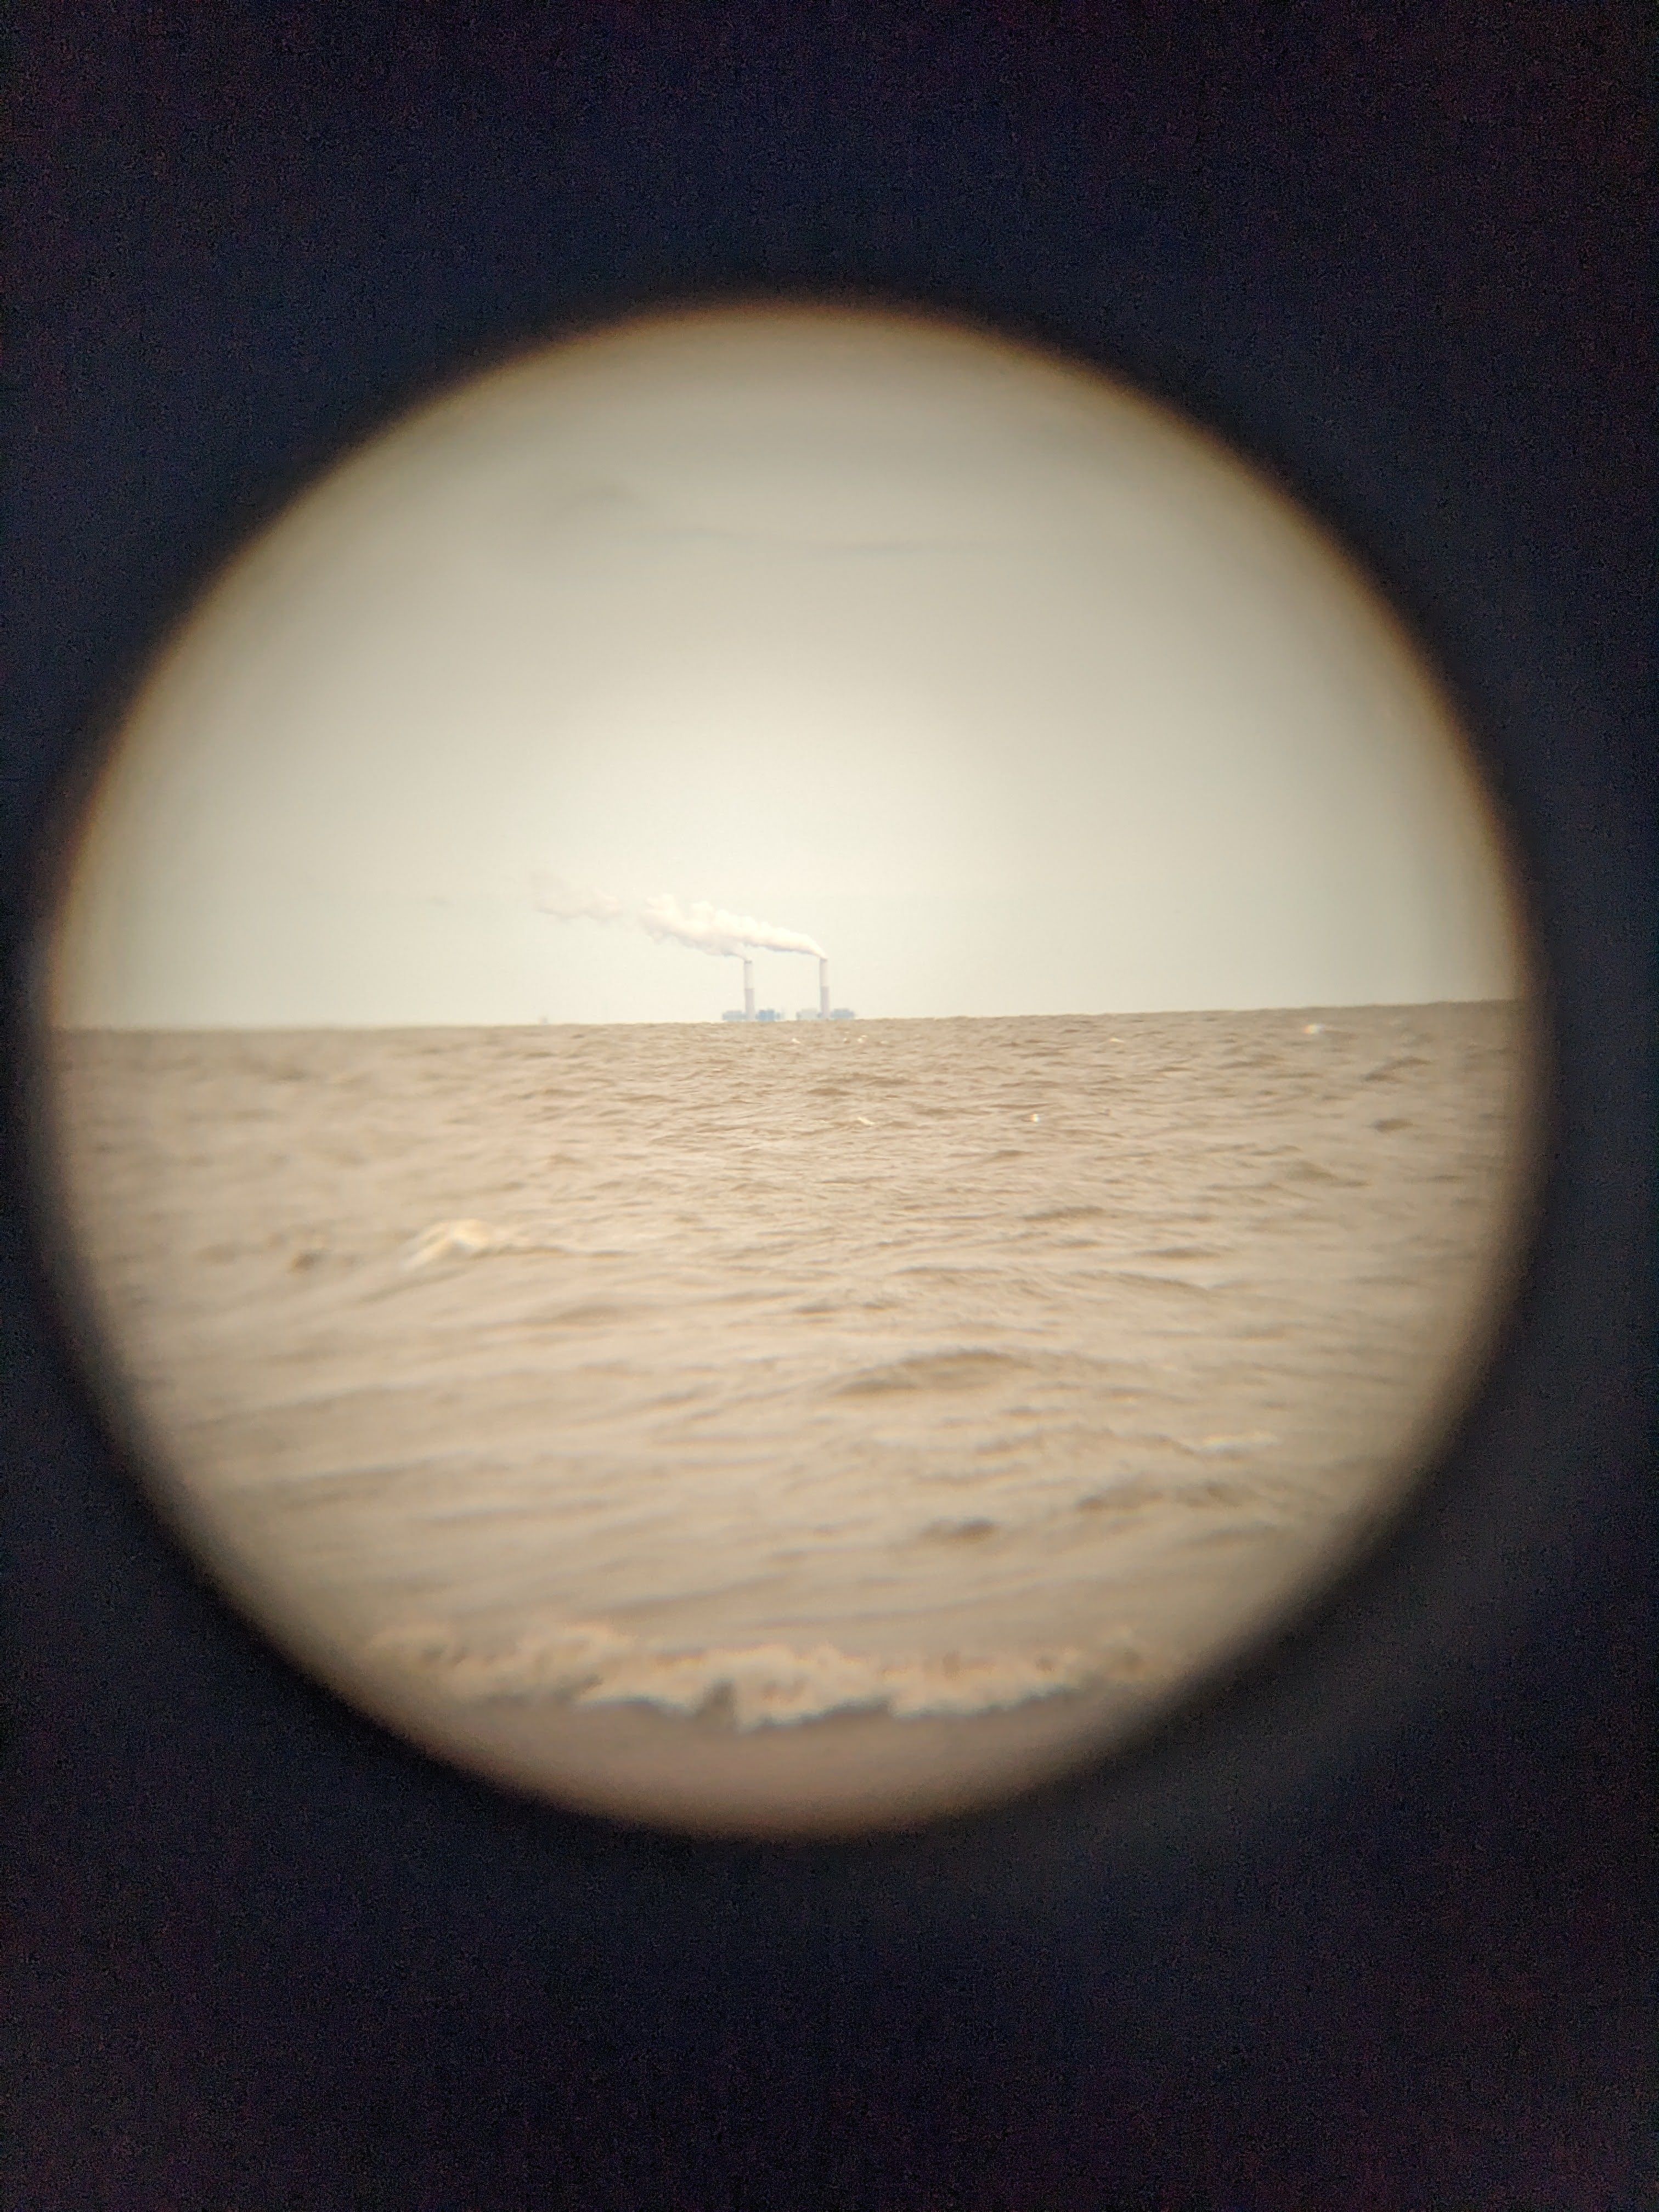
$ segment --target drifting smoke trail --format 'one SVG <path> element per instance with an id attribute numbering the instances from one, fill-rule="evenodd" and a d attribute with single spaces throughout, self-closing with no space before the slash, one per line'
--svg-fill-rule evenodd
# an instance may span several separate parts
<path id="1" fill-rule="evenodd" d="M 640 927 L 656 941 L 674 941 L 718 957 L 733 957 L 750 951 L 766 950 L 823 957 L 823 949 L 812 937 L 750 916 L 736 915 L 701 900 L 683 909 L 672 893 L 662 893 L 634 907 L 610 894 L 574 890 L 553 883 L 538 882 L 537 904 L 561 920 L 588 919 L 605 922 L 624 921 Z"/>
<path id="2" fill-rule="evenodd" d="M 587 919 L 606 922 L 621 919 L 628 913 L 623 902 L 608 894 L 577 892 L 550 880 L 538 879 L 536 902 L 539 908 L 562 920 Z"/>
<path id="3" fill-rule="evenodd" d="M 672 939 L 719 956 L 733 956 L 745 950 L 759 949 L 823 957 L 821 946 L 811 937 L 748 916 L 736 915 L 702 901 L 682 911 L 672 894 L 663 894 L 646 902 L 637 918 L 646 932 L 659 941 Z"/>

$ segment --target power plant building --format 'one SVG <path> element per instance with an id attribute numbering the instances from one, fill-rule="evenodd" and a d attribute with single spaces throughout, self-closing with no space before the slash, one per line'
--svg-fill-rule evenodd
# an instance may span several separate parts
<path id="1" fill-rule="evenodd" d="M 786 1018 L 781 1011 L 770 1008 L 756 1010 L 752 960 L 744 958 L 744 1005 L 742 1009 L 727 1010 L 720 1018 L 725 1022 L 775 1022 Z M 799 1010 L 794 1018 L 798 1020 L 849 1020 L 855 1018 L 852 1009 L 831 1007 L 827 958 L 819 958 L 819 996 L 817 1007 Z"/>

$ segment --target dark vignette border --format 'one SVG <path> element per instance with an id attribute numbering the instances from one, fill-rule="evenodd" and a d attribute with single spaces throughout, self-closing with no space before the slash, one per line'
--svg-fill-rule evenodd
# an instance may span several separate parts
<path id="1" fill-rule="evenodd" d="M 1649 1438 L 1651 1278 L 1645 1232 L 1652 1098 L 1651 684 L 1632 645 L 1647 581 L 1625 526 L 1651 508 L 1652 459 L 1638 450 L 1652 359 L 1650 325 L 1615 285 L 1590 307 L 1547 284 L 1538 320 L 1488 290 L 1462 320 L 1463 344 L 1490 348 L 1489 374 L 1461 362 L 1432 282 L 1461 270 L 1451 230 L 1501 216 L 1543 240 L 1510 261 L 1587 240 L 1592 274 L 1634 266 L 1645 158 L 1632 149 L 1636 11 L 1587 7 L 1567 35 L 1558 11 L 1521 7 L 1501 19 L 1456 6 L 1395 39 L 1340 8 L 1322 24 L 1243 9 L 1230 27 L 1103 32 L 1084 14 L 1014 33 L 1014 58 L 1055 93 L 1049 119 L 991 163 L 990 196 L 902 237 L 849 185 L 769 230 L 705 136 L 685 141 L 692 191 L 664 229 L 649 179 L 574 246 L 507 247 L 514 273 L 374 349 L 304 321 L 274 377 L 293 392 L 319 371 L 327 392 L 290 409 L 283 447 L 229 465 L 204 428 L 185 533 L 125 573 L 123 603 L 94 638 L 36 653 L 27 627 L 53 614 L 29 570 L 30 487 L 7 584 L 22 673 L 6 716 L 6 764 L 15 796 L 5 828 L 9 1198 L 32 1204 L 18 1184 L 32 858 L 54 835 L 51 789 L 126 696 L 163 624 L 292 485 L 427 387 L 567 322 L 726 291 L 896 296 L 965 313 L 1122 373 L 1218 432 L 1355 547 L 1457 696 L 1523 854 L 1535 931 L 1550 969 L 1557 1070 L 1550 1182 L 1505 1346 L 1411 1528 L 1320 1618 L 1143 1755 L 968 1823 L 862 1846 L 718 1846 L 606 1829 L 507 1799 L 424 1762 L 295 1677 L 200 1589 L 122 1484 L 49 1310 L 50 1287 L 17 1212 L 7 1220 L 6 1308 L 16 1355 L 16 1471 L 93 1486 L 53 1528 L 24 1514 L 9 1569 L 20 1591 L 60 1588 L 52 1544 L 115 1540 L 134 1559 L 163 1644 L 193 1637 L 214 1680 L 194 1717 L 227 1788 L 269 1748 L 279 1794 L 308 1760 L 319 1793 L 297 1820 L 319 1852 L 317 1886 L 343 1911 L 334 1864 L 374 1855 L 364 1823 L 380 1817 L 405 1850 L 418 1912 L 438 1913 L 455 1852 L 503 1929 L 550 1941 L 527 1893 L 556 1872 L 594 1897 L 614 1879 L 672 1939 L 673 1912 L 835 1924 L 844 1962 L 857 1930 L 933 1923 L 943 1955 L 1003 1923 L 1032 1940 L 1103 1928 L 1098 1968 L 1146 1996 L 1124 1899 L 1155 1927 L 1170 1909 L 1175 1859 L 1239 1923 L 1233 1887 L 1267 1828 L 1317 1836 L 1345 1790 L 1426 1773 L 1456 1832 L 1458 1717 L 1539 1674 L 1520 1650 L 1610 1619 L 1595 1577 L 1629 1568 L 1632 1469 Z M 1379 176 L 1379 203 L 1427 224 L 1400 250 L 1418 258 L 1429 375 L 1452 374 L 1442 440 L 1400 377 L 1382 387 L 1403 451 L 1384 458 L 1360 418 L 1376 392 L 1319 319 L 1322 309 L 1393 312 L 1401 292 L 1358 268 L 1363 223 L 1324 251 L 1316 191 L 1285 183 L 1287 148 L 1311 171 L 1346 132 L 1430 179 L 1418 203 Z M 599 6 L 571 9 L 548 40 L 579 88 L 562 125 L 587 148 L 626 133 L 625 100 L 593 75 L 620 55 L 636 76 L 678 65 L 672 27 L 653 17 L 613 37 Z M 1480 478 L 1494 458 L 1458 428 L 1475 392 L 1542 434 L 1547 402 L 1534 369 L 1553 345 L 1564 358 L 1553 395 L 1595 421 L 1583 461 L 1559 435 L 1515 496 Z M 967 32 L 908 38 L 904 96 L 985 108 L 1011 54 L 1004 11 L 985 6 Z M 1090 83 L 1086 63 L 1181 90 L 1104 162 L 1108 180 L 1090 198 L 1062 76 Z M 100 88 L 156 90 L 156 59 L 93 35 L 77 75 L 52 48 L 74 15 L 33 33 L 49 84 L 93 84 L 50 118 L 88 156 Z M 271 37 L 302 102 L 352 107 L 352 70 L 307 33 L 301 8 Z M 1611 545 L 1534 555 L 1522 526 L 1555 494 L 1611 526 Z M 1095 261 L 1060 252 L 1048 164 L 1099 233 Z M 1097 2179 L 1063 2200 L 1098 2203 L 1113 2167 L 1072 2099 L 1068 2139 Z M 727 58 L 751 30 L 780 81 L 784 33 L 734 10 L 719 40 Z M 17 396 L 59 373 L 30 335 L 26 285 Z M 1315 271 L 1299 299 L 1269 248 L 1279 222 Z M 481 76 L 500 87 L 534 40 L 500 30 Z M 1200 2170 L 1197 2148 L 1131 2150 L 1128 2172 Z M 110 1683 L 71 1663 L 56 1694 L 112 1699 Z M 784 130 L 779 102 L 756 116 L 751 87 L 745 151 Z M 1273 167 L 1284 206 L 1240 185 L 1253 159 Z M 20 1717 L 40 1683 L 24 1651 L 14 1669 Z M 928 196 L 925 161 L 892 171 L 918 205 Z M 391 66 L 405 101 L 429 82 L 405 57 Z M 19 252 L 25 272 L 63 241 L 59 225 Z M 612 1920 L 589 1959 L 631 1957 Z M 1414 1768 L 1405 1746 L 1435 1735 L 1441 1765 Z M 1638 1693 L 1627 1646 L 1608 1655 L 1625 1694 Z M 1158 177 L 1158 157 L 1194 167 L 1191 191 Z M 374 89 L 363 119 L 383 131 L 388 104 Z M 119 1763 L 119 1720 L 94 1739 Z M 1540 181 L 1518 183 L 1517 132 Z M 169 93 L 191 123 L 181 64 Z M 1480 161 L 1510 167 L 1483 193 Z M 826 161 L 822 118 L 805 161 Z M 38 1747 L 19 1784 L 42 1786 Z M 659 1990 L 689 1995 L 659 1961 Z"/>

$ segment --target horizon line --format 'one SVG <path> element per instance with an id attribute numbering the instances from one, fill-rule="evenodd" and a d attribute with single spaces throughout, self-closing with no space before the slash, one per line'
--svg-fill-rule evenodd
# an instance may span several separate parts
<path id="1" fill-rule="evenodd" d="M 788 1030 L 817 1025 L 785 1018 L 775 1023 L 726 1023 L 720 1016 L 552 1021 L 541 1017 L 509 1020 L 438 1020 L 157 1022 L 59 1020 L 48 1015 L 36 1026 L 58 1034 L 259 1035 L 330 1032 L 350 1034 L 378 1031 L 640 1028 L 651 1027 Z M 920 1015 L 855 1015 L 850 1023 L 829 1024 L 836 1028 L 884 1023 L 932 1021 L 1119 1021 L 1182 1014 L 1283 1013 L 1319 1015 L 1471 1006 L 1522 1006 L 1534 1002 L 1531 994 L 1512 993 L 1446 998 L 1349 1001 L 1279 1001 L 1246 1006 L 1183 1006 L 1066 1012 Z"/>

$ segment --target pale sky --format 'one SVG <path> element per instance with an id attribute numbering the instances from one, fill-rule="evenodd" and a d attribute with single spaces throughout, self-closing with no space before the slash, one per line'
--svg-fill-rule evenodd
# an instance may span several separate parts
<path id="1" fill-rule="evenodd" d="M 560 920 L 537 904 L 538 883 L 622 902 L 707 901 L 823 943 L 837 1002 L 876 1017 L 1401 1002 L 1513 994 L 1519 961 L 1499 846 L 1448 713 L 1388 617 L 1291 507 L 1207 440 L 1095 376 L 951 325 L 854 313 L 731 311 L 641 323 L 523 359 L 406 419 L 293 507 L 204 601 L 156 670 L 94 802 L 59 934 L 53 1011 L 67 1023 L 168 1027 L 707 1020 L 741 1000 L 738 962 L 652 937 L 629 921 Z M 792 1012 L 817 1000 L 812 960 L 757 952 L 757 998 Z"/>

